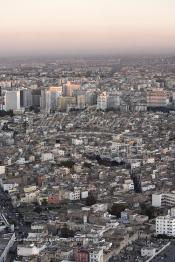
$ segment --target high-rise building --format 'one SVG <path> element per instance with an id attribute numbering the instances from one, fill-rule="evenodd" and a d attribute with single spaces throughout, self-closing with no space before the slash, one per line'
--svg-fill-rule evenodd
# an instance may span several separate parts
<path id="1" fill-rule="evenodd" d="M 67 83 L 63 88 L 63 95 L 66 96 L 73 96 L 74 94 L 73 95 L 74 91 L 81 89 L 80 88 L 80 84 L 79 84 L 72 82 L 68 81 Z"/>
<path id="2" fill-rule="evenodd" d="M 4 100 L 4 96 L 2 96 L 2 87 L 0 85 L 0 110 L 3 110 Z"/>
<path id="3" fill-rule="evenodd" d="M 29 108 L 32 104 L 32 99 L 31 90 L 26 88 L 22 89 L 20 91 L 20 106 L 25 108 Z"/>
<path id="4" fill-rule="evenodd" d="M 47 89 L 45 96 L 46 96 L 46 112 L 50 113 L 51 110 L 56 110 L 58 105 L 58 97 L 62 95 L 62 87 L 50 87 L 48 91 Z"/>
<path id="5" fill-rule="evenodd" d="M 18 91 L 6 91 L 5 96 L 5 110 L 19 110 L 20 108 L 20 91 L 16 90 Z"/>
<path id="6" fill-rule="evenodd" d="M 112 95 L 114 94 L 110 94 L 108 97 L 108 99 L 107 108 L 110 109 L 116 110 L 119 109 L 120 105 L 120 96 L 116 94 Z"/>
<path id="7" fill-rule="evenodd" d="M 87 91 L 85 95 L 86 101 L 86 106 L 90 106 L 98 104 L 97 103 L 97 96 L 96 92 L 91 91 Z"/>
<path id="8" fill-rule="evenodd" d="M 168 105 L 169 101 L 169 97 L 167 92 L 162 89 L 154 89 L 147 92 L 147 106 L 150 107 L 166 107 Z"/>
<path id="9" fill-rule="evenodd" d="M 46 89 L 42 89 L 44 90 L 41 90 L 40 105 L 40 110 L 44 112 L 45 112 L 46 108 Z"/>
<path id="10" fill-rule="evenodd" d="M 131 177 L 133 181 L 134 187 L 135 194 L 136 193 L 142 193 L 142 187 L 141 174 L 139 174 L 135 173 L 137 174 L 132 174 Z"/>
<path id="11" fill-rule="evenodd" d="M 97 109 L 106 110 L 108 106 L 108 96 L 107 92 L 104 92 L 100 94 L 97 99 Z"/>
<path id="12" fill-rule="evenodd" d="M 67 111 L 68 107 L 75 106 L 76 104 L 76 98 L 74 97 L 69 97 L 61 96 L 59 97 L 58 98 L 58 109 L 61 111 Z"/>
<path id="13" fill-rule="evenodd" d="M 78 95 L 77 98 L 77 105 L 78 109 L 84 109 L 86 106 L 86 100 L 85 95 Z"/>
<path id="14" fill-rule="evenodd" d="M 33 89 L 32 92 L 32 106 L 36 108 L 37 106 L 39 108 L 40 107 L 40 103 L 41 91 L 40 89 Z"/>

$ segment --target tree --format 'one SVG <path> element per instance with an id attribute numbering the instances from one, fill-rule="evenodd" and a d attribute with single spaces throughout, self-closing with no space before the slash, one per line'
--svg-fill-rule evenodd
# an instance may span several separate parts
<path id="1" fill-rule="evenodd" d="M 110 214 L 116 216 L 118 218 L 120 218 L 121 214 L 121 212 L 122 212 L 128 207 L 124 204 L 118 203 L 114 203 L 109 211 Z"/>
<path id="2" fill-rule="evenodd" d="M 48 203 L 47 199 L 43 199 L 42 203 L 43 205 L 47 205 Z"/>
<path id="3" fill-rule="evenodd" d="M 92 206 L 90 205 L 96 204 L 96 200 L 95 196 L 91 193 L 89 193 L 88 197 L 86 199 L 86 206 Z"/>
<path id="4" fill-rule="evenodd" d="M 62 227 L 64 228 L 61 228 L 61 232 L 60 236 L 64 238 L 74 237 L 74 233 L 75 235 L 74 231 L 69 229 L 66 224 Z"/>
<path id="5" fill-rule="evenodd" d="M 156 216 L 164 215 L 165 210 L 164 209 L 160 209 L 152 206 L 149 206 L 144 203 L 143 203 L 140 205 L 141 209 L 141 214 L 144 215 L 148 216 L 150 220 L 151 219 L 158 217 Z"/>
<path id="6" fill-rule="evenodd" d="M 33 210 L 37 213 L 41 213 L 42 212 L 42 208 L 39 206 L 38 206 Z"/>
<path id="7" fill-rule="evenodd" d="M 9 110 L 8 113 L 10 117 L 13 117 L 14 115 L 13 110 Z"/>

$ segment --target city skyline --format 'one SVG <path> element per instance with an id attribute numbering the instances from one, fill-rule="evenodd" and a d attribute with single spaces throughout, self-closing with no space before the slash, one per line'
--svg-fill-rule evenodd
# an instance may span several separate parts
<path id="1" fill-rule="evenodd" d="M 122 1 L 116 0 L 90 0 L 86 1 L 74 0 L 52 0 L 52 2 L 47 0 L 32 0 L 27 2 L 22 0 L 6 1 L 0 0 L 1 8 L 0 39 L 1 37 L 0 56 L 17 55 L 41 55 L 45 54 L 49 55 L 100 54 L 140 54 L 145 53 L 156 54 L 175 53 L 175 48 L 174 44 L 175 38 L 175 33 L 174 29 L 175 21 L 174 13 L 175 3 L 173 0 L 156 0 L 152 1 L 126 0 Z"/>

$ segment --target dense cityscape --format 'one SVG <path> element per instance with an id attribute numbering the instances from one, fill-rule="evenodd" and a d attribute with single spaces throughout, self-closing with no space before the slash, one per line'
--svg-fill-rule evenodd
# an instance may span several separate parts
<path id="1" fill-rule="evenodd" d="M 175 0 L 4 0 L 0 0 L 0 262 L 175 262 L 175 29 Z"/>
<path id="2" fill-rule="evenodd" d="M 131 262 L 136 261 L 140 262 L 173 261 L 175 250 L 174 242 L 175 232 L 175 107 L 175 56 L 93 56 L 92 57 L 24 58 L 0 59 L 0 211 L 0 261 L 29 262 L 55 262 L 59 261 L 90 262 L 120 261 Z"/>

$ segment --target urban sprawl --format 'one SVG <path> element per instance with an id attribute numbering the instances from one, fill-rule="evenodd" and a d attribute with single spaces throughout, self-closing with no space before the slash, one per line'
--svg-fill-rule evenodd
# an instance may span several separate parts
<path id="1" fill-rule="evenodd" d="M 175 57 L 168 56 L 160 57 L 131 57 L 48 58 L 0 60 L 0 262 L 60 262 L 143 262 L 174 261 L 175 253 L 175 94 Z"/>

